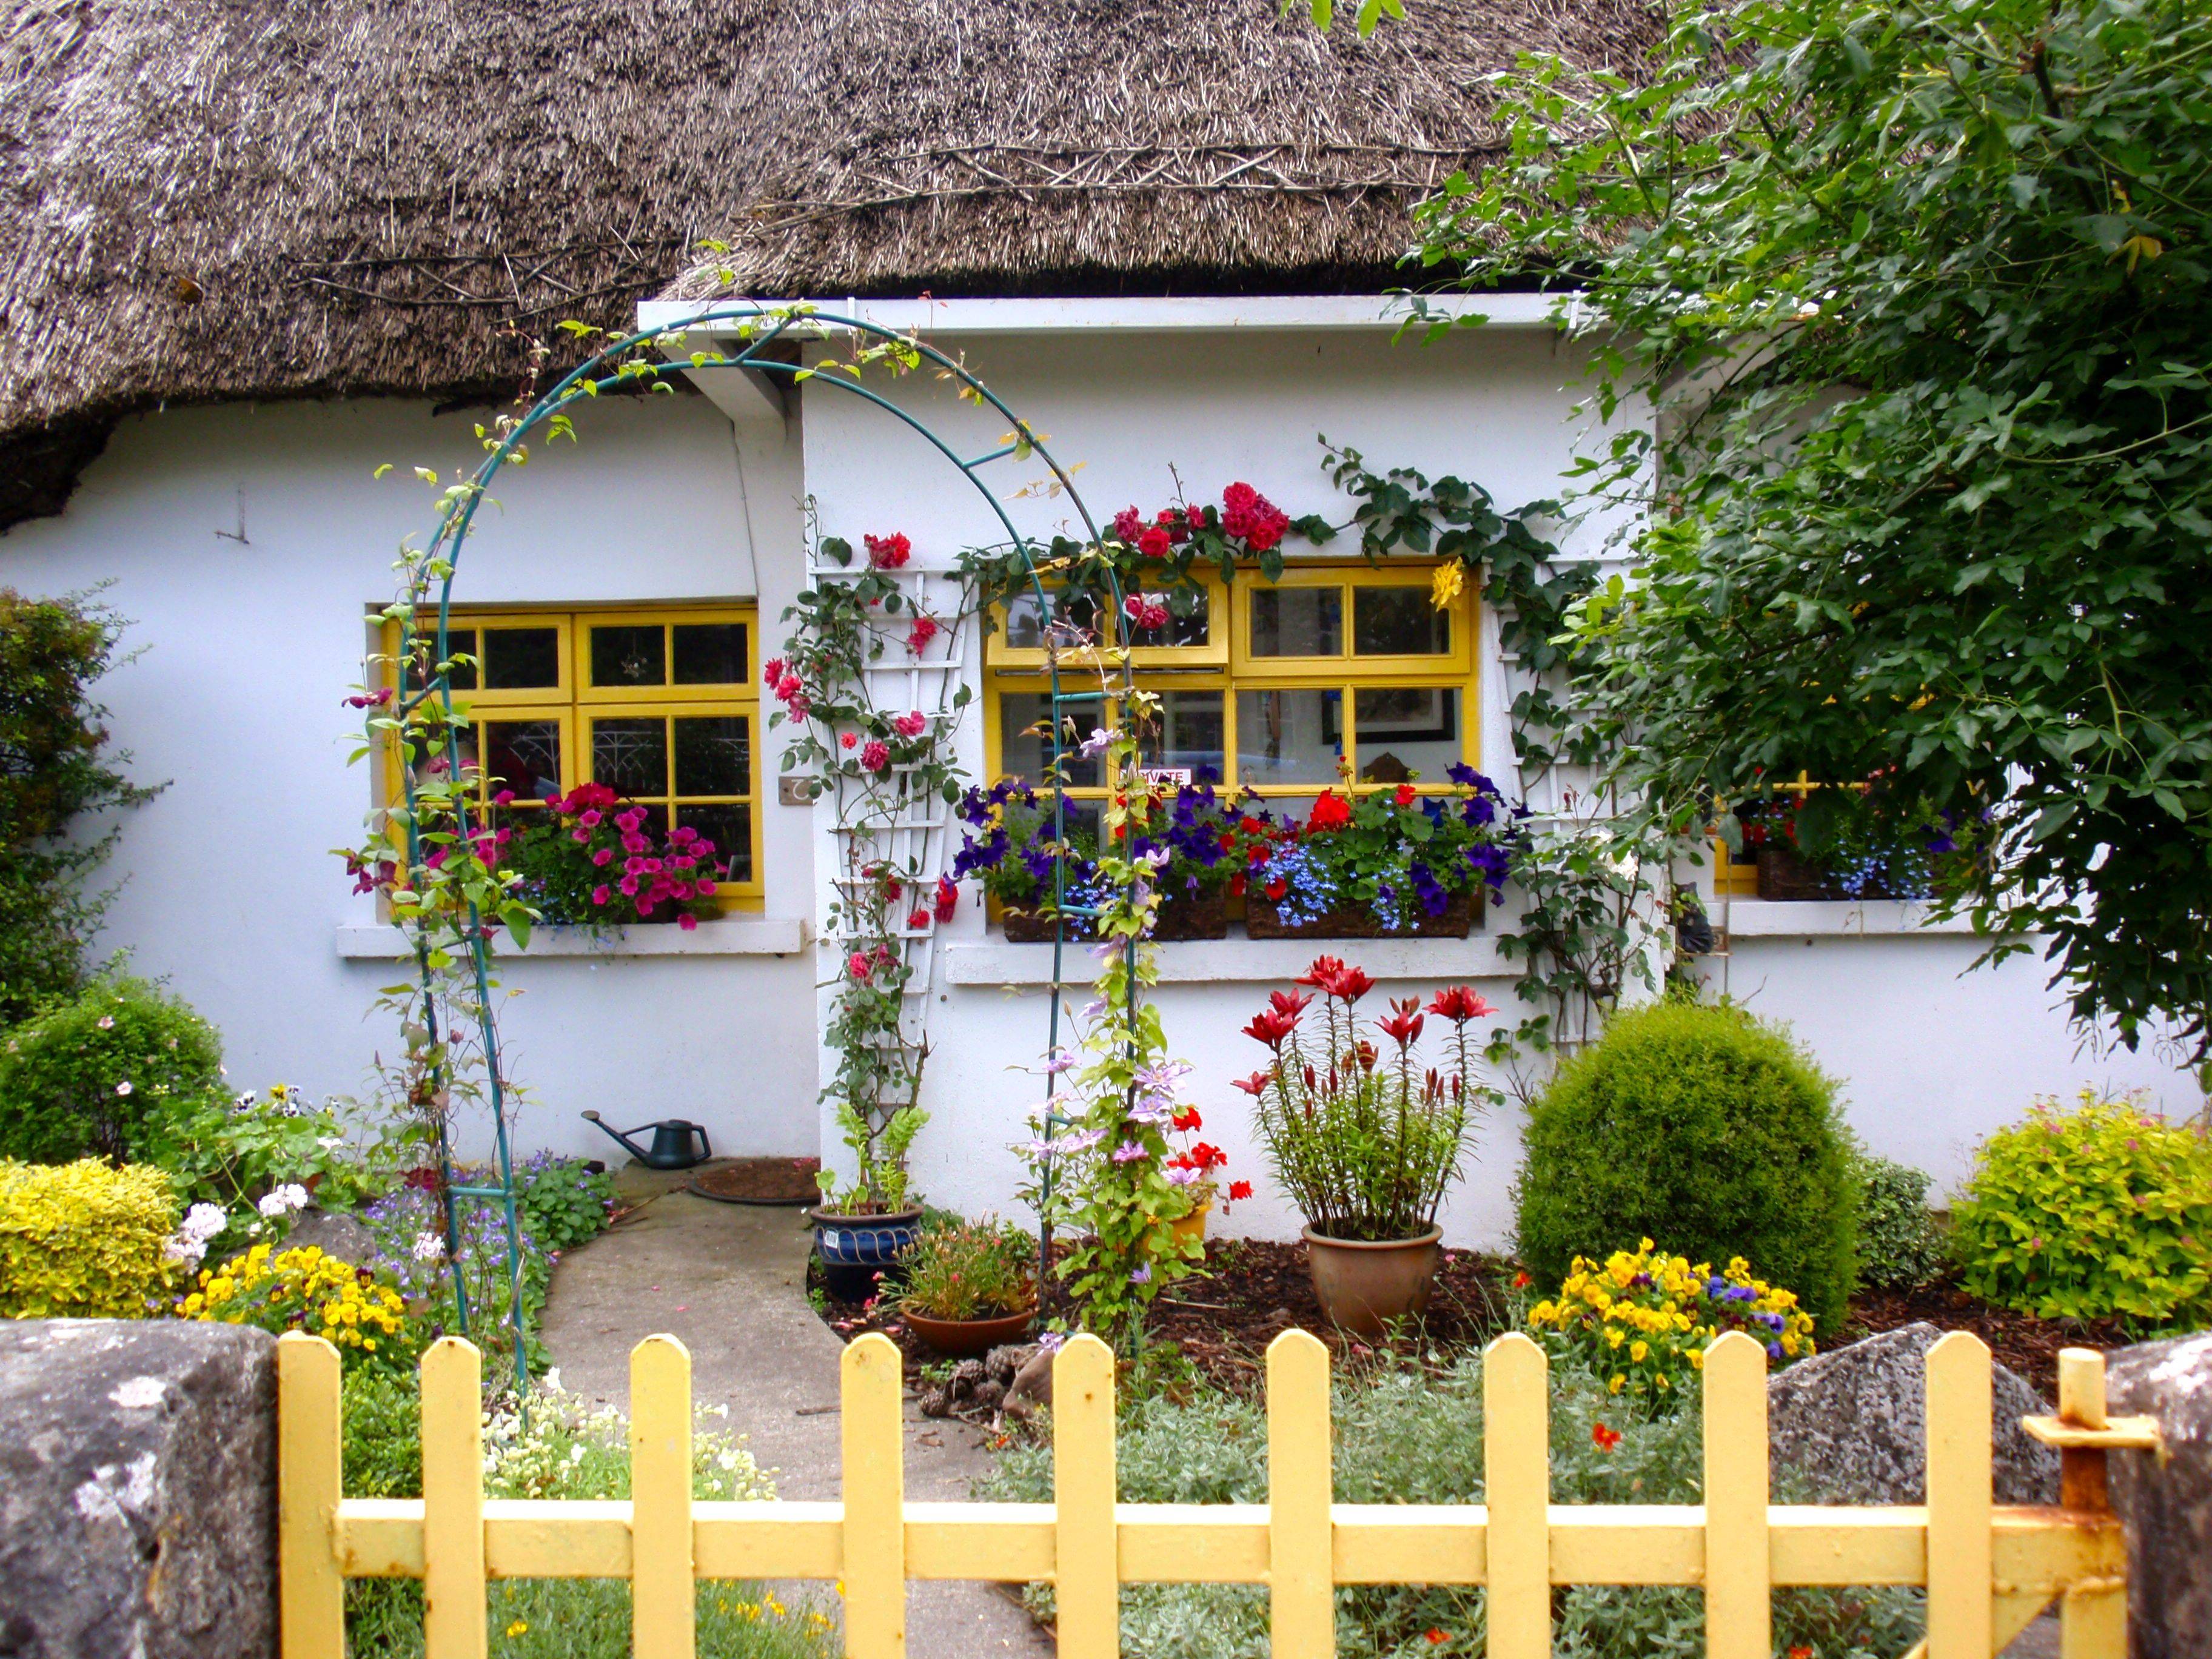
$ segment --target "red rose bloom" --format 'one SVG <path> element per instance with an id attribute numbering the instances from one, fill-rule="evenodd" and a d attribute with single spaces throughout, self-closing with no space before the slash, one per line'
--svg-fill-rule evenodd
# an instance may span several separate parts
<path id="1" fill-rule="evenodd" d="M 1139 551 L 1143 556 L 1152 559 L 1164 559 L 1170 552 L 1172 544 L 1168 532 L 1162 526 L 1156 525 L 1142 530 L 1135 542 Z"/>

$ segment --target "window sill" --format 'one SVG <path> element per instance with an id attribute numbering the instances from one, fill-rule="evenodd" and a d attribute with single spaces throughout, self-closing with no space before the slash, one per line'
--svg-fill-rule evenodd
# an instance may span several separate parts
<path id="1" fill-rule="evenodd" d="M 522 952 L 504 943 L 497 954 L 506 960 L 556 957 L 599 958 L 661 957 L 782 956 L 797 953 L 806 945 L 806 924 L 795 918 L 744 916 L 703 923 L 688 932 L 674 926 L 653 925 L 597 937 L 571 927 L 539 928 Z M 401 960 L 413 954 L 404 932 L 393 926 L 341 923 L 335 931 L 337 956 L 344 959 Z"/>
<path id="2" fill-rule="evenodd" d="M 1925 902 L 1894 900 L 1834 901 L 1766 901 L 1741 897 L 1709 904 L 1708 913 L 1715 925 L 1735 938 L 1767 937 L 1932 936 L 1972 934 L 1973 927 L 1966 916 L 1932 921 Z"/>
<path id="3" fill-rule="evenodd" d="M 1160 984 L 1214 982 L 1286 984 L 1305 971 L 1316 955 L 1337 955 L 1363 969 L 1377 981 L 1413 980 L 1431 983 L 1474 979 L 1514 977 L 1517 971 L 1499 952 L 1493 939 L 1480 933 L 1465 939 L 1310 939 L 1254 941 L 1245 938 L 1162 943 L 1155 946 Z M 947 944 L 943 949 L 947 981 L 955 986 L 1041 986 L 1051 983 L 1053 950 L 1049 944 L 1010 944 L 1000 938 Z M 1097 965 L 1088 942 L 1070 942 L 1063 956 L 1063 983 L 1089 983 Z"/>

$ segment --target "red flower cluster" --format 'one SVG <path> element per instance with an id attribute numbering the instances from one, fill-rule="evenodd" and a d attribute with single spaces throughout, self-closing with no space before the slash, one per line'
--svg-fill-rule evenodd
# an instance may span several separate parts
<path id="1" fill-rule="evenodd" d="M 1324 790 L 1316 801 L 1310 813 L 1306 826 L 1309 831 L 1330 830 L 1347 827 L 1351 821 L 1351 807 L 1349 802 L 1333 790 Z"/>
<path id="2" fill-rule="evenodd" d="M 1225 1165 L 1226 1158 L 1220 1149 L 1208 1143 L 1198 1142 L 1188 1151 L 1168 1160 L 1167 1167 L 1174 1169 L 1193 1169 L 1203 1173 Z"/>
<path id="3" fill-rule="evenodd" d="M 1170 617 L 1169 609 L 1158 595 L 1136 592 L 1124 601 L 1124 611 L 1137 629 L 1148 630 L 1162 629 L 1167 626 Z"/>
<path id="4" fill-rule="evenodd" d="M 866 770 L 878 772 L 887 770 L 890 762 L 890 755 L 887 744 L 879 739 L 872 739 L 861 749 L 859 763 Z"/>
<path id="5" fill-rule="evenodd" d="M 957 913 L 959 899 L 959 890 L 957 884 L 948 876 L 940 876 L 938 882 L 933 905 L 934 919 L 940 923 L 951 922 Z"/>
<path id="6" fill-rule="evenodd" d="M 1592 1432 L 1593 1442 L 1600 1450 L 1609 1452 L 1617 1447 L 1623 1437 L 1620 1432 L 1599 1421 L 1593 1425 Z"/>
<path id="7" fill-rule="evenodd" d="M 1227 1195 L 1230 1201 L 1240 1201 L 1252 1198 L 1254 1189 L 1249 1181 L 1237 1181 L 1231 1182 L 1227 1189 Z"/>
<path id="8" fill-rule="evenodd" d="M 1340 958 L 1321 955 L 1311 963 L 1306 975 L 1298 977 L 1294 982 L 1315 987 L 1331 997 L 1350 1003 L 1355 1002 L 1373 987 L 1374 981 L 1361 969 L 1346 966 Z"/>
<path id="9" fill-rule="evenodd" d="M 895 532 L 883 538 L 873 535 L 864 535 L 864 541 L 872 567 L 878 569 L 896 569 L 907 565 L 911 555 L 911 543 L 904 533 Z"/>
<path id="10" fill-rule="evenodd" d="M 1253 552 L 1264 552 L 1278 545 L 1291 526 L 1289 518 L 1249 485 L 1238 481 L 1224 490 L 1220 522 L 1224 533 L 1242 539 Z"/>
<path id="11" fill-rule="evenodd" d="M 895 960 L 895 954 L 888 945 L 879 943 L 872 952 L 856 951 L 849 956 L 847 966 L 848 975 L 855 981 L 869 981 L 880 967 L 888 965 Z"/>
<path id="12" fill-rule="evenodd" d="M 763 665 L 763 680 L 777 700 L 783 703 L 791 718 L 797 720 L 805 718 L 811 705 L 805 693 L 804 684 L 799 674 L 781 659 L 770 659 Z"/>
<path id="13" fill-rule="evenodd" d="M 1457 1024 L 1477 1018 L 1494 1017 L 1498 1011 L 1468 986 L 1449 987 L 1437 992 L 1428 1006 L 1427 1012 Z"/>
<path id="14" fill-rule="evenodd" d="M 917 615 L 908 637 L 907 647 L 911 653 L 920 656 L 941 630 L 939 623 L 933 618 L 926 615 Z"/>

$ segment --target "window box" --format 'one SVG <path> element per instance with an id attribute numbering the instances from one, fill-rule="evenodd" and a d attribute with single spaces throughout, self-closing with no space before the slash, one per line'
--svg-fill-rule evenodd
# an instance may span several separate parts
<path id="1" fill-rule="evenodd" d="M 1151 938 L 1158 942 L 1224 939 L 1227 936 L 1228 921 L 1225 899 L 1220 895 L 1203 896 L 1170 895 L 1164 896 Z M 1003 934 L 1009 943 L 1050 943 L 1055 936 L 1054 917 L 1048 912 L 1006 908 L 999 914 Z M 1068 933 L 1070 940 L 1089 937 L 1085 918 L 1073 919 Z"/>
<path id="2" fill-rule="evenodd" d="M 1848 894 L 1831 876 L 1811 865 L 1792 848 L 1765 845 L 1756 849 L 1757 898 L 1768 902 L 1807 902 L 1871 899 L 1925 898 L 1925 894 L 1899 894 L 1879 881 L 1869 883 L 1859 894 Z"/>
<path id="3" fill-rule="evenodd" d="M 1277 902 L 1256 893 L 1247 895 L 1247 933 L 1255 940 L 1399 938 L 1466 939 L 1482 910 L 1480 894 L 1454 894 L 1442 915 L 1431 916 L 1415 906 L 1416 914 L 1398 928 L 1386 928 L 1378 917 L 1363 906 L 1338 906 L 1311 922 L 1291 924 L 1283 921 Z"/>

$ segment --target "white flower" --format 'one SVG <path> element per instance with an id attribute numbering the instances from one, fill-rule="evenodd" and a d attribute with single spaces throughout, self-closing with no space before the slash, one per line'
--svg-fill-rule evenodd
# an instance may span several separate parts
<path id="1" fill-rule="evenodd" d="M 580 1443 L 571 1447 L 568 1460 L 572 1465 L 582 1462 L 586 1454 L 586 1448 Z"/>
<path id="2" fill-rule="evenodd" d="M 205 1242 L 191 1237 L 181 1231 L 166 1242 L 163 1248 L 164 1260 L 196 1267 L 205 1255 L 207 1247 Z"/>
<path id="3" fill-rule="evenodd" d="M 119 1097 L 128 1097 L 133 1093 L 133 1085 L 127 1080 L 117 1084 L 115 1092 Z"/>
<path id="4" fill-rule="evenodd" d="M 326 1151 L 335 1150 L 346 1145 L 343 1136 L 334 1136 L 318 1137 L 318 1146 Z"/>
<path id="5" fill-rule="evenodd" d="M 179 1231 L 184 1237 L 204 1243 L 222 1232 L 229 1221 L 227 1213 L 220 1206 L 204 1201 L 191 1205 L 180 1224 Z"/>
<path id="6" fill-rule="evenodd" d="M 411 1255 L 416 1261 L 428 1262 L 438 1260 L 443 1254 L 444 1247 L 442 1239 L 435 1231 L 426 1230 L 416 1235 L 411 1248 Z"/>
<path id="7" fill-rule="evenodd" d="M 286 1183 L 275 1188 L 260 1200 L 257 1207 L 264 1218 L 275 1218 L 291 1212 L 306 1207 L 309 1201 L 309 1196 L 305 1188 L 296 1183 Z"/>
<path id="8" fill-rule="evenodd" d="M 104 1030 L 112 1029 L 116 1023 L 112 1015 L 103 1015 L 96 1023 L 98 1028 Z"/>

